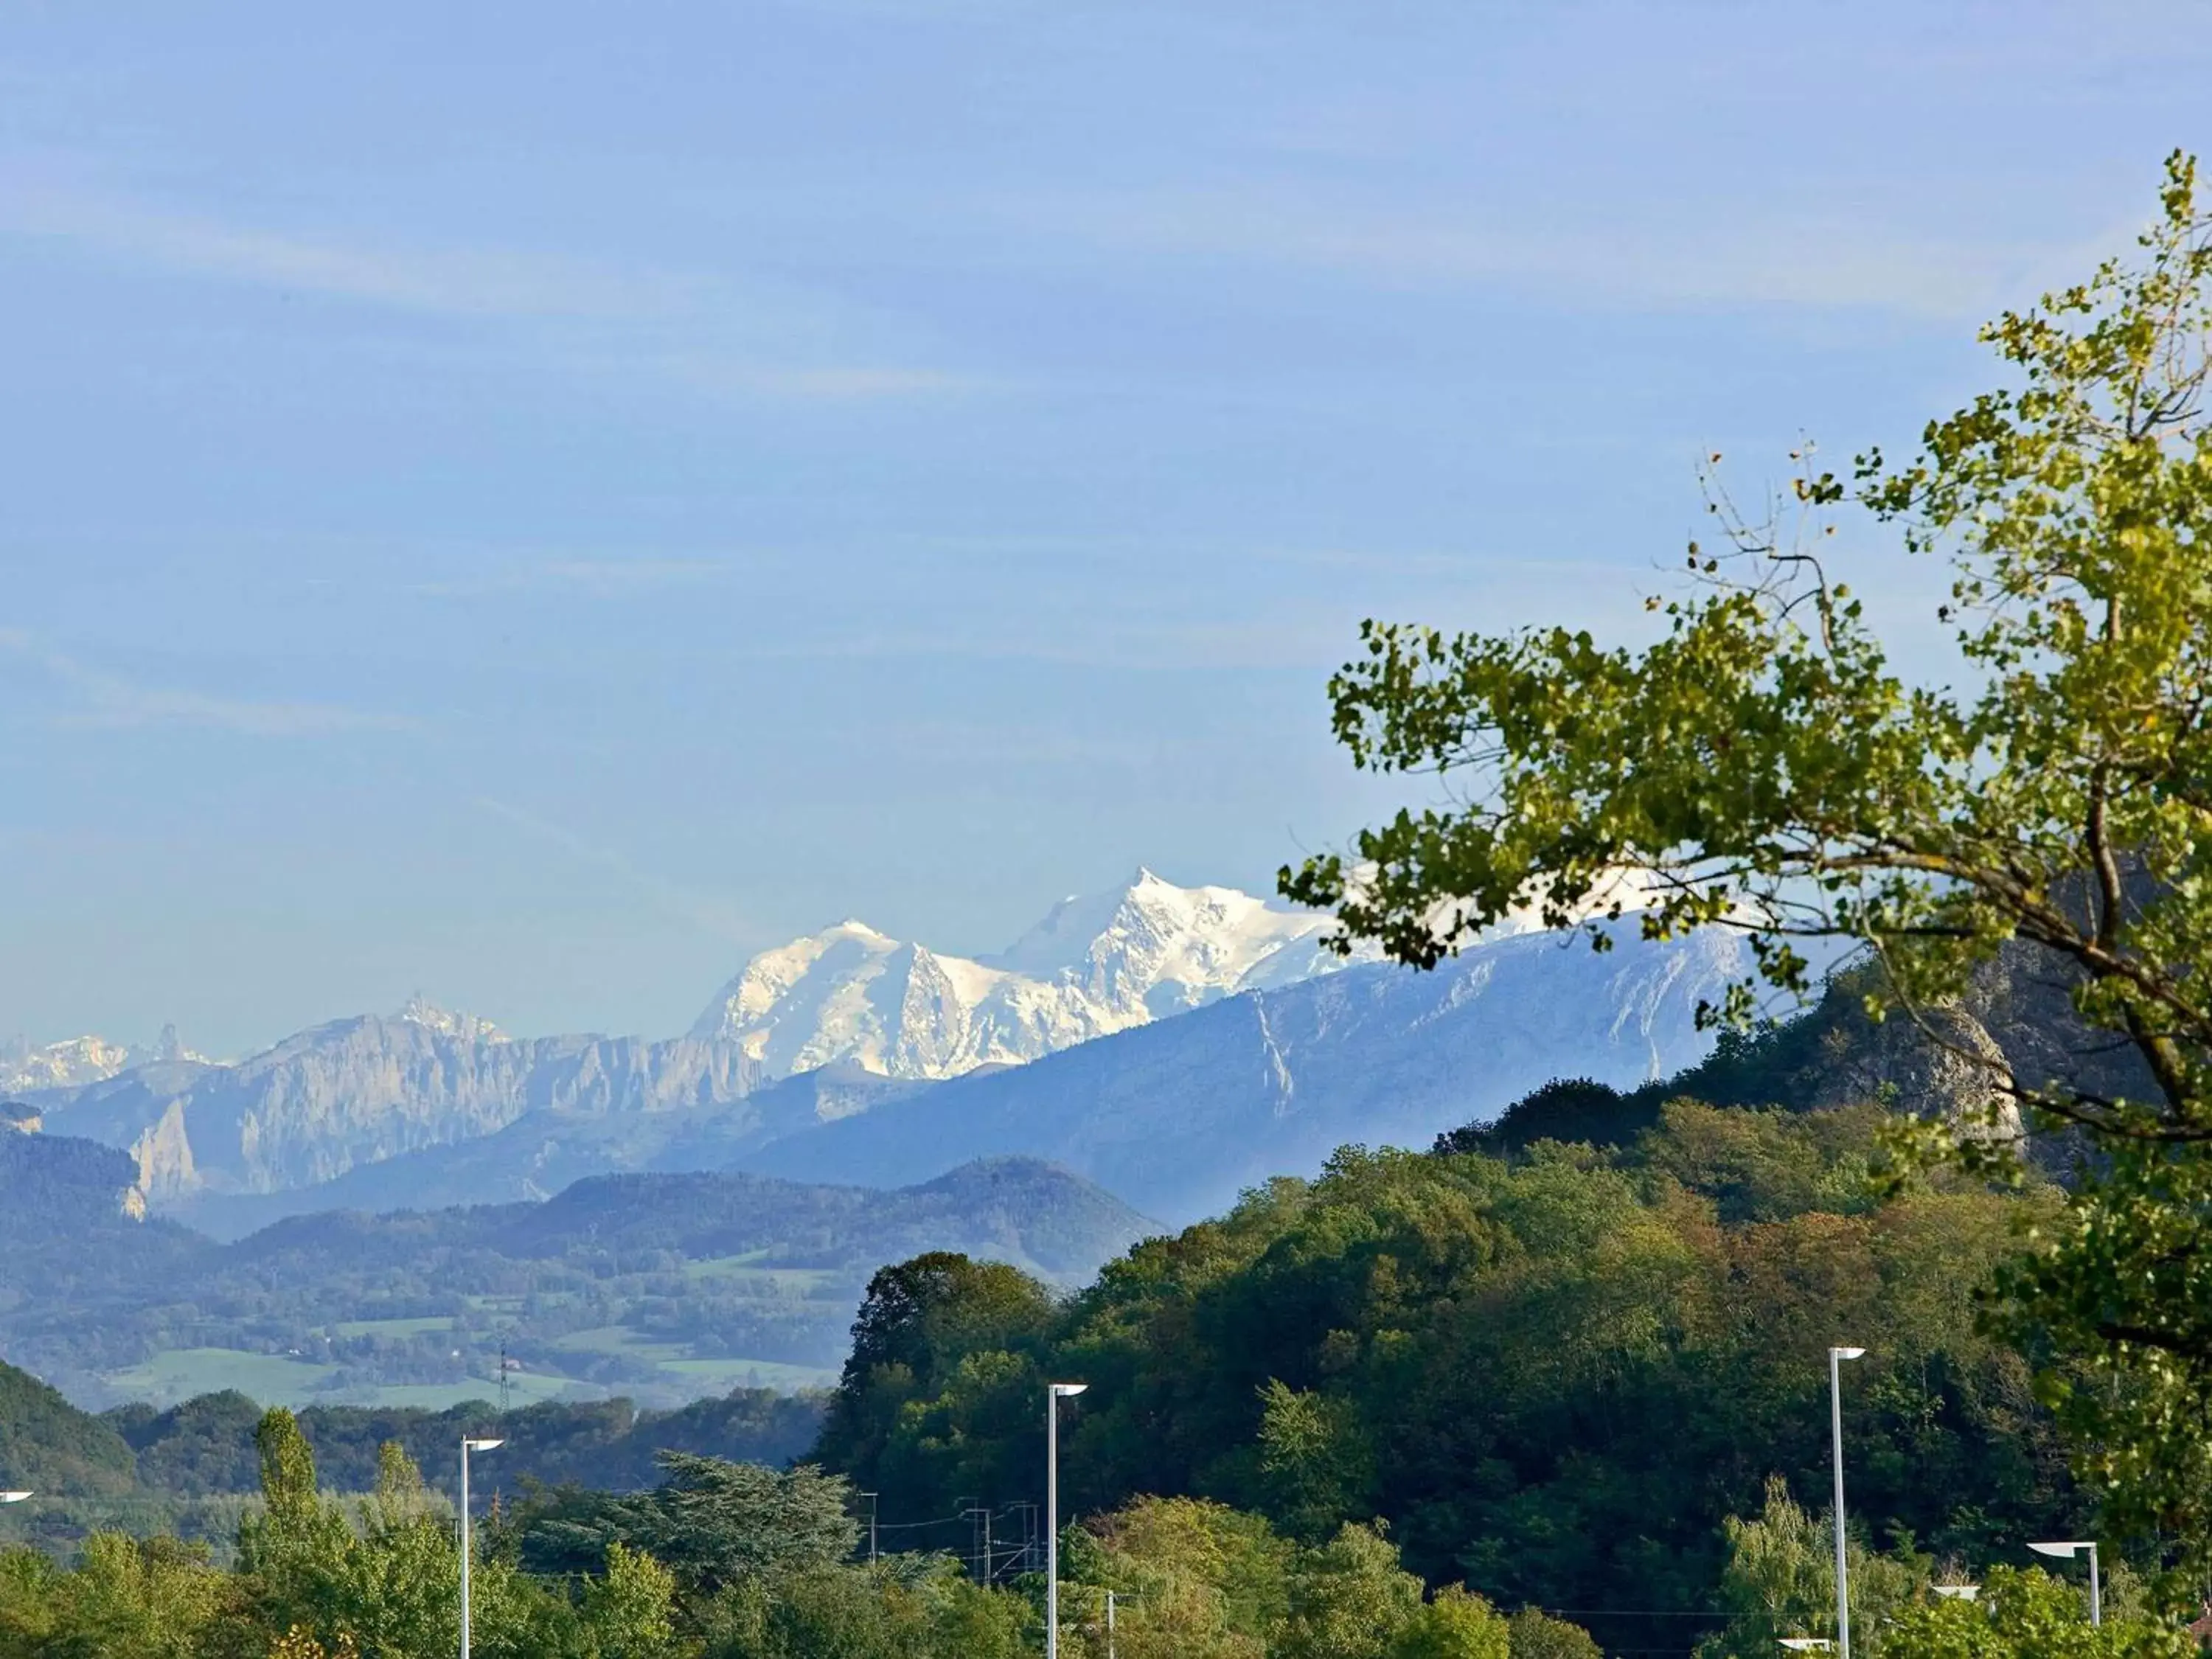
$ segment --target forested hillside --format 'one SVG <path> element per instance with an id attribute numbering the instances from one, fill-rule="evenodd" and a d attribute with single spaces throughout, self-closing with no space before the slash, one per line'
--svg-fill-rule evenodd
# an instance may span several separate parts
<path id="1" fill-rule="evenodd" d="M 883 1262 L 936 1247 L 1006 1260 L 1058 1281 L 1075 1283 L 1152 1228 L 1144 1217 L 1068 1172 L 1025 1158 L 979 1162 L 894 1192 L 734 1175 L 625 1175 L 588 1179 L 547 1201 L 373 1216 L 342 1212 L 291 1218 L 228 1246 L 134 1210 L 127 1156 L 85 1140 L 9 1133 L 0 1146 L 0 1352 L 94 1407 L 138 1398 L 160 1405 L 232 1388 L 268 1403 L 443 1406 L 499 1394 L 501 1367 L 524 1400 L 625 1394 L 663 1407 L 742 1386 L 826 1382 L 842 1358 L 846 1330 L 868 1275 Z"/>
<path id="2" fill-rule="evenodd" d="M 1499 1603 L 1581 1610 L 1608 1645 L 1680 1647 L 1684 1630 L 1717 1622 L 1729 1516 L 1757 1515 L 1771 1477 L 1816 1502 L 1829 1480 L 1826 1347 L 1864 1346 L 1844 1398 L 1854 1510 L 1874 1540 L 1976 1566 L 2017 1558 L 2024 1539 L 2082 1535 L 2090 1513 L 2021 1354 L 1978 1328 L 1977 1293 L 2025 1220 L 2056 1211 L 2048 1188 L 2016 1195 L 1920 1183 L 1878 1197 L 1884 1112 L 1872 1105 L 1804 1114 L 1676 1102 L 1620 1147 L 1541 1140 L 1542 1099 L 1517 1115 L 1528 1144 L 1513 1155 L 1344 1152 L 1319 1181 L 1276 1181 L 1222 1218 L 1139 1246 L 1071 1303 L 1055 1304 L 1006 1268 L 930 1259 L 878 1276 L 818 1451 L 904 1522 L 950 1513 L 965 1496 L 1030 1495 L 1036 1485 L 1037 1399 L 1048 1378 L 1088 1382 L 1063 1437 L 1063 1491 L 1079 1510 L 1113 1510 L 1139 1494 L 1204 1496 L 1261 1514 L 1290 1536 L 1319 1543 L 1347 1522 L 1386 1521 L 1407 1563 L 1434 1583 L 1464 1580 Z M 1565 1134 L 1589 1136 L 1573 1091 L 1548 1091 Z"/>

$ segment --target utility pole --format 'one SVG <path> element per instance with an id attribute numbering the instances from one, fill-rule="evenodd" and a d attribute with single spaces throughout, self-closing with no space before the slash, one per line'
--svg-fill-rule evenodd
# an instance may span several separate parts
<path id="1" fill-rule="evenodd" d="M 872 1567 L 878 1564 L 878 1494 L 873 1492 L 865 1492 L 856 1494 L 868 1500 L 871 1507 L 868 1519 L 869 1536 L 869 1561 Z"/>
<path id="2" fill-rule="evenodd" d="M 1107 1659 L 1116 1659 L 1115 1650 L 1115 1592 L 1109 1588 L 1106 1592 L 1106 1623 Z"/>
<path id="3" fill-rule="evenodd" d="M 971 1525 L 971 1550 L 978 1585 L 988 1585 L 989 1582 L 989 1509 L 979 1504 L 963 1510 L 961 1517 L 969 1519 Z"/>

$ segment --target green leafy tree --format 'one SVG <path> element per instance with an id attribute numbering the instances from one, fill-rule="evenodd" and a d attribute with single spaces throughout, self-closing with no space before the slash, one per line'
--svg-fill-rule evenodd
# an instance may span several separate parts
<path id="1" fill-rule="evenodd" d="M 849 1482 L 807 1464 L 783 1472 L 686 1453 L 665 1452 L 659 1458 L 665 1479 L 650 1493 L 617 1495 L 565 1490 L 550 1495 L 514 1522 L 522 1565 L 540 1573 L 587 1572 L 606 1561 L 611 1547 L 641 1552 L 672 1572 L 685 1587 L 710 1595 L 722 1587 L 766 1573 L 841 1563 L 851 1555 L 860 1532 L 851 1513 Z"/>
<path id="2" fill-rule="evenodd" d="M 674 1650 L 675 1576 L 647 1555 L 616 1543 L 609 1546 L 604 1574 L 588 1583 L 583 1595 L 581 1620 L 599 1659 L 660 1659 Z"/>
<path id="3" fill-rule="evenodd" d="M 2046 1336 L 2110 1374 L 2068 1402 L 2124 1523 L 2163 1528 L 2201 1559 L 2212 1535 L 2212 457 L 2204 396 L 2212 330 L 2212 222 L 2196 207 L 2194 161 L 2176 155 L 2140 253 L 1984 330 L 2010 380 L 1927 428 L 1919 458 L 1899 468 L 1870 453 L 1841 480 L 1811 459 L 1773 509 L 1741 514 L 1716 489 L 1722 534 L 1687 556 L 1703 587 L 1662 604 L 1663 636 L 1644 649 L 1608 648 L 1561 628 L 1490 635 L 1370 622 L 1364 653 L 1332 681 L 1335 732 L 1363 769 L 1435 776 L 1449 804 L 1411 810 L 1281 878 L 1287 895 L 1337 910 L 1346 939 L 1378 939 L 1398 959 L 1427 966 L 1516 905 L 1534 900 L 1554 924 L 1584 923 L 1601 949 L 1633 894 L 1648 937 L 1724 925 L 1747 932 L 1758 968 L 1718 1012 L 1746 1018 L 1763 994 L 1808 989 L 1807 936 L 1856 941 L 1877 967 L 1869 1011 L 1921 1021 L 1931 1042 L 1949 1043 L 1939 1012 L 2001 954 L 2069 988 L 2075 1012 L 2118 1054 L 1990 1080 L 2040 1116 L 2092 1135 L 2100 1153 L 2062 1224 L 2045 1231 L 2008 1290 Z M 1850 589 L 1832 512 L 1854 504 L 1899 527 L 1909 547 L 1948 557 L 1958 678 L 1951 690 L 1907 683 Z M 1993 1148 L 1971 1138 L 1961 1156 L 1986 1164 Z M 1950 1043 L 1966 1064 L 1991 1066 L 1983 1052 Z"/>
<path id="4" fill-rule="evenodd" d="M 817 1447 L 817 1455 L 865 1487 L 884 1494 L 884 1516 L 902 1520 L 938 1515 L 958 1486 L 939 1487 L 928 1468 L 886 1470 L 881 1462 L 909 1401 L 929 1399 L 948 1385 L 971 1357 L 1025 1353 L 1040 1341 L 1053 1324 L 1056 1307 L 1047 1288 L 1006 1264 L 976 1261 L 957 1253 L 933 1252 L 880 1269 L 872 1279 L 853 1329 L 853 1345 Z M 996 1390 L 1001 1412 L 1034 1411 L 1033 1392 L 1024 1395 L 1019 1364 L 988 1364 L 982 1371 L 970 1364 L 963 1380 L 970 1389 Z"/>
<path id="5" fill-rule="evenodd" d="M 210 1567 L 205 1554 L 161 1537 L 143 1540 L 115 1532 L 98 1532 L 87 1538 L 74 1571 L 41 1576 L 36 1588 L 46 1606 L 43 1617 L 18 1624 L 4 1581 L 17 1574 L 0 1567 L 0 1653 L 17 1652 L 43 1659 L 82 1659 L 128 1655 L 132 1659 L 198 1659 L 239 1651 L 234 1639 L 226 1639 L 224 1626 L 238 1635 L 236 1589 L 228 1576 Z"/>
<path id="6" fill-rule="evenodd" d="M 1401 1568 L 1398 1550 L 1374 1527 L 1347 1523 L 1326 1544 L 1302 1557 L 1291 1582 L 1291 1609 L 1273 1651 L 1282 1659 L 1398 1659 L 1397 1642 L 1425 1616 L 1421 1579 Z M 1455 1650 L 1442 1647 L 1406 1650 L 1406 1657 L 1449 1655 Z M 1500 1622 L 1499 1659 L 1503 1659 L 1503 1629 Z"/>
<path id="7" fill-rule="evenodd" d="M 1297 1549 L 1264 1519 L 1218 1503 L 1185 1498 L 1145 1497 L 1070 1531 L 1060 1564 L 1069 1584 L 1065 1607 L 1080 1609 L 1077 1623 L 1093 1652 L 1103 1654 L 1105 1591 L 1115 1593 L 1117 1654 L 1136 1659 L 1265 1659 L 1268 1642 L 1287 1618 Z"/>
<path id="8" fill-rule="evenodd" d="M 1346 1516 L 1372 1509 L 1373 1459 L 1364 1434 L 1357 1402 L 1344 1396 L 1292 1389 L 1273 1377 L 1261 1389 L 1261 1414 L 1258 1435 L 1260 1464 L 1271 1510 L 1295 1536 L 1324 1538 Z"/>
<path id="9" fill-rule="evenodd" d="M 1778 1651 L 1784 1637 L 1834 1635 L 1835 1589 L 1832 1520 L 1809 1513 L 1794 1501 L 1779 1479 L 1769 1481 L 1764 1510 L 1753 1521 L 1730 1517 L 1724 1526 L 1729 1557 L 1721 1581 L 1719 1601 L 1729 1616 L 1726 1630 L 1699 1645 L 1703 1659 L 1764 1659 Z M 1854 1640 L 1861 1643 L 1914 1601 L 1924 1599 L 1933 1563 L 1920 1555 L 1878 1555 L 1856 1538 L 1847 1538 L 1846 1551 Z"/>
<path id="10" fill-rule="evenodd" d="M 1388 1648 L 1389 1659 L 1513 1659 L 1509 1623 L 1482 1598 L 1467 1592 L 1462 1586 L 1447 1587 L 1403 1625 Z"/>
<path id="11" fill-rule="evenodd" d="M 296 1626 L 319 1640 L 333 1643 L 345 1626 L 350 1558 L 356 1540 L 342 1510 L 319 1497 L 313 1454 L 291 1412 L 277 1407 L 264 1413 L 254 1434 L 261 1469 L 264 1510 L 241 1522 L 238 1542 L 238 1566 L 249 1582 L 261 1623 L 272 1631 L 287 1632 Z"/>
<path id="12" fill-rule="evenodd" d="M 276 1407 L 264 1413 L 256 1428 L 254 1440 L 260 1463 L 262 1493 L 270 1516 L 287 1520 L 310 1511 L 317 1501 L 316 1470 L 313 1450 L 301 1430 L 295 1417 L 289 1409 Z"/>
<path id="13" fill-rule="evenodd" d="M 1990 1571 L 1978 1601 L 1934 1600 L 1900 1609 L 1879 1636 L 1880 1659 L 2185 1659 L 2202 1651 L 2194 1638 L 2170 1624 L 2144 1618 L 2108 1615 L 2101 1626 L 2092 1626 L 2079 1590 L 2038 1571 L 2001 1567 Z"/>
<path id="14" fill-rule="evenodd" d="M 1525 1607 L 1514 1613 L 1508 1621 L 1509 1659 L 1601 1659 L 1601 1650 L 1589 1632 L 1569 1620 L 1553 1617 L 1535 1607 Z"/>

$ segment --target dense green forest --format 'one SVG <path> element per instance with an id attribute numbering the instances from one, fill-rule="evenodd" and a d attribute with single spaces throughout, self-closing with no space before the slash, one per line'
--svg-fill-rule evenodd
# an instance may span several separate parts
<path id="1" fill-rule="evenodd" d="M 1464 1580 L 1498 1601 L 1586 1612 L 1607 1642 L 1648 1647 L 1715 1616 L 1729 1516 L 1756 1514 L 1770 1477 L 1808 1500 L 1827 1482 L 1826 1348 L 1865 1346 L 1844 1401 L 1854 1509 L 1873 1544 L 1913 1548 L 1972 1569 L 2017 1559 L 2027 1539 L 2085 1535 L 2094 1506 L 2072 1482 L 2053 1419 L 2037 1404 L 2029 1358 L 1983 1328 L 1976 1291 L 2028 1221 L 2056 1212 L 2049 1188 L 2014 1194 L 1918 1182 L 1879 1197 L 1884 1114 L 1872 1107 L 1810 1114 L 1711 1107 L 1679 1099 L 1625 1146 L 1540 1141 L 1514 1155 L 1345 1151 L 1316 1182 L 1276 1181 L 1224 1218 L 1140 1246 L 1064 1304 L 1003 1267 L 926 1257 L 878 1277 L 819 1452 L 905 1522 L 949 1513 L 965 1494 L 1027 1493 L 1034 1487 L 1039 1390 L 1049 1377 L 1089 1382 L 1064 1438 L 1064 1488 L 1084 1511 L 1113 1509 L 1139 1494 L 1204 1497 L 1262 1515 L 1290 1537 L 1317 1544 L 1346 1520 L 1383 1519 L 1408 1565 L 1433 1583 Z M 1524 1126 L 1549 1109 L 1584 1127 L 1588 1091 L 1554 1089 L 1510 1116 Z"/>
<path id="2" fill-rule="evenodd" d="M 296 1420 L 329 1486 L 343 1493 L 372 1490 L 384 1446 L 396 1444 L 424 1470 L 428 1485 L 451 1500 L 457 1496 L 456 1448 L 461 1436 L 495 1433 L 507 1440 L 500 1459 L 478 1469 L 478 1495 L 496 1499 L 534 1486 L 569 1485 L 618 1492 L 649 1487 L 659 1479 L 658 1455 L 671 1450 L 781 1467 L 806 1452 L 817 1434 L 823 1405 L 820 1395 L 746 1389 L 672 1409 L 641 1411 L 629 1401 L 529 1403 L 503 1413 L 482 1401 L 444 1411 L 320 1405 L 298 1413 Z M 0 1486 L 35 1490 L 40 1501 L 21 1510 L 0 1508 L 0 1541 L 32 1541 L 64 1553 L 102 1526 L 143 1533 L 167 1531 L 206 1544 L 223 1560 L 262 1479 L 254 1434 L 264 1408 L 234 1391 L 203 1396 L 163 1411 L 137 1403 L 92 1416 L 21 1370 L 0 1363 Z"/>
<path id="3" fill-rule="evenodd" d="M 671 1453 L 653 1488 L 629 1496 L 550 1488 L 490 1513 L 478 1524 L 471 1595 L 473 1650 L 501 1659 L 1010 1659 L 1037 1651 L 1042 1587 L 1033 1572 L 972 1579 L 956 1557 L 923 1550 L 864 1560 L 855 1492 L 843 1479 L 804 1466 L 787 1471 Z M 29 1550 L 0 1553 L 0 1659 L 94 1655 L 116 1659 L 193 1659 L 268 1655 L 273 1659 L 432 1659 L 458 1646 L 460 1557 L 451 1516 L 398 1444 L 381 1449 L 373 1492 L 350 1502 L 323 1494 L 313 1452 L 291 1413 L 276 1408 L 257 1421 L 253 1437 L 263 1498 L 238 1527 L 236 1566 L 227 1571 L 176 1540 L 94 1534 L 66 1567 Z M 1077 1659 L 1111 1653 L 1160 1659 L 1595 1659 L 1586 1632 L 1530 1609 L 1510 1618 L 1461 1589 L 1429 1596 L 1379 1529 L 1350 1525 L 1316 1547 L 1282 1537 L 1258 1517 L 1190 1501 L 1146 1499 L 1071 1532 L 1062 1589 L 1062 1651 Z"/>

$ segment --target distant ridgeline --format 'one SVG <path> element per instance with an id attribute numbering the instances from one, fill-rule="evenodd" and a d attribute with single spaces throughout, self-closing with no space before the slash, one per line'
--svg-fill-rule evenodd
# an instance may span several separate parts
<path id="1" fill-rule="evenodd" d="M 1632 917 L 1611 925 L 1619 948 L 1607 954 L 1512 921 L 1431 975 L 1318 950 L 1329 920 L 1221 888 L 1180 888 L 1142 872 L 1122 890 L 1063 904 L 1004 953 L 954 957 L 849 922 L 755 957 L 684 1036 L 656 1041 L 580 1035 L 525 1039 L 417 1002 L 395 1014 L 332 1020 L 235 1062 L 211 1063 L 173 1041 L 141 1051 L 87 1037 L 0 1060 L 0 1082 L 43 1114 L 46 1128 L 128 1150 L 149 1205 L 222 1237 L 239 1237 L 286 1214 L 344 1208 L 381 1210 L 544 1198 L 593 1174 L 744 1170 L 798 1180 L 904 1187 L 976 1157 L 1034 1156 L 1060 1164 L 1146 1212 L 1178 1224 L 1225 1207 L 1243 1187 L 1281 1171 L 1310 1173 L 1343 1141 L 1425 1143 L 1442 1128 L 1496 1112 L 1564 1067 L 1626 1088 L 1693 1064 L 1711 1047 L 1695 1010 L 1747 967 L 1741 941 L 1719 930 L 1664 942 L 1642 939 Z"/>
<path id="2" fill-rule="evenodd" d="M 626 1399 L 573 1404 L 540 1403 L 500 1413 L 486 1401 L 443 1411 L 312 1406 L 298 1414 L 326 1487 L 362 1492 L 374 1487 L 380 1446 L 393 1441 L 406 1448 L 433 1486 L 452 1493 L 455 1447 L 462 1433 L 495 1431 L 509 1443 L 476 1473 L 483 1492 L 516 1493 L 526 1480 L 614 1491 L 645 1490 L 662 1477 L 653 1459 L 663 1449 L 781 1466 L 806 1452 L 819 1429 L 820 1396 L 744 1389 L 668 1411 L 640 1411 Z M 23 1370 L 0 1361 L 0 1488 L 33 1489 L 43 1501 L 21 1517 L 0 1510 L 0 1541 L 12 1536 L 64 1539 L 100 1523 L 149 1531 L 169 1528 L 227 1544 L 242 1499 L 260 1491 L 254 1431 L 263 1408 L 239 1393 L 209 1395 L 163 1412 L 138 1404 L 91 1415 Z"/>
<path id="3" fill-rule="evenodd" d="M 549 1201 L 374 1216 L 342 1211 L 293 1218 L 228 1245 L 161 1218 L 143 1218 L 127 1155 L 81 1139 L 11 1133 L 0 1136 L 0 1352 L 93 1407 L 138 1398 L 162 1404 L 232 1387 L 271 1404 L 445 1405 L 468 1398 L 598 1400 L 618 1394 L 665 1407 L 752 1384 L 804 1386 L 834 1376 L 863 1285 L 880 1264 L 930 1249 L 956 1249 L 1073 1284 L 1155 1228 L 1146 1218 L 1073 1175 L 1030 1159 L 969 1164 L 933 1181 L 890 1193 L 734 1174 L 629 1174 L 582 1180 Z"/>

